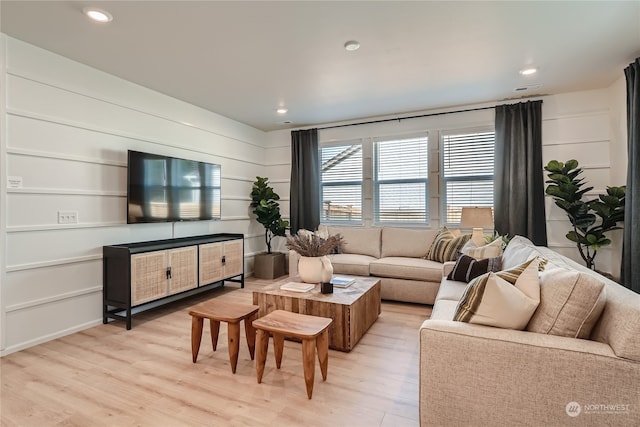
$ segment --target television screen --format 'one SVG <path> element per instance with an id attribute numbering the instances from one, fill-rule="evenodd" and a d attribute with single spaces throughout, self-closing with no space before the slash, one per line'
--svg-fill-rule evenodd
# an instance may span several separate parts
<path id="1" fill-rule="evenodd" d="M 128 155 L 128 223 L 168 222 L 183 221 L 221 219 L 221 169 L 220 165 L 129 150 Z"/>

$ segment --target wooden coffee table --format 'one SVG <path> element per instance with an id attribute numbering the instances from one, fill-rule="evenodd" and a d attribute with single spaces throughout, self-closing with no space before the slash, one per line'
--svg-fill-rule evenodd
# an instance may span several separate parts
<path id="1" fill-rule="evenodd" d="M 274 284 L 253 291 L 253 304 L 259 306 L 259 318 L 275 310 L 283 310 L 315 316 L 331 318 L 333 322 L 329 329 L 329 345 L 331 349 L 347 352 L 351 351 L 369 328 L 377 319 L 381 311 L 381 285 L 379 279 L 371 277 L 345 276 L 355 278 L 357 282 L 346 288 L 334 288 L 333 294 L 321 294 L 319 285 L 306 293 L 282 290 L 280 286 L 289 282 L 300 282 L 299 278 L 289 277 Z"/>

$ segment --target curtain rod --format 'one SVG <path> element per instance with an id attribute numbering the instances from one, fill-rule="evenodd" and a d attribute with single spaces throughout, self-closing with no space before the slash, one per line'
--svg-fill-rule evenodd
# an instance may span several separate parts
<path id="1" fill-rule="evenodd" d="M 420 118 L 443 115 L 447 114 L 468 112 L 475 111 L 491 109 L 497 108 L 494 106 L 489 107 L 481 107 L 461 110 L 451 111 L 432 113 L 410 116 L 376 120 L 346 124 L 329 126 L 323 127 L 318 127 L 317 130 L 322 130 L 345 127 L 380 123 L 394 121 L 398 121 L 410 119 Z"/>

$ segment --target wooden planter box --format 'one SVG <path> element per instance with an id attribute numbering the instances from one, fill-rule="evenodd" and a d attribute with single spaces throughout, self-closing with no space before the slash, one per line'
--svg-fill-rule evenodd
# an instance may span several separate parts
<path id="1" fill-rule="evenodd" d="M 266 253 L 257 254 L 254 258 L 254 266 L 253 275 L 255 278 L 266 279 L 274 279 L 284 275 L 285 273 L 285 253 L 275 252 L 270 254 Z"/>

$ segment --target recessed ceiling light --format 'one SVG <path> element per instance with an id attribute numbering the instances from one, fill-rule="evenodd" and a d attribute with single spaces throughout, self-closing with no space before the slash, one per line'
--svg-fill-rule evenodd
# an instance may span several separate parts
<path id="1" fill-rule="evenodd" d="M 286 114 L 288 111 L 288 109 L 283 107 L 280 107 L 275 111 L 279 114 Z"/>
<path id="2" fill-rule="evenodd" d="M 519 71 L 521 75 L 530 75 L 535 74 L 538 70 L 537 68 L 530 66 L 527 67 Z"/>
<path id="3" fill-rule="evenodd" d="M 105 23 L 113 21 L 113 17 L 110 13 L 100 9 L 91 7 L 85 7 L 82 11 L 87 17 L 93 21 L 101 23 Z"/>
<path id="4" fill-rule="evenodd" d="M 360 47 L 360 43 L 354 40 L 350 40 L 352 41 L 348 41 L 344 44 L 344 48 L 348 51 L 355 51 L 359 49 Z"/>

